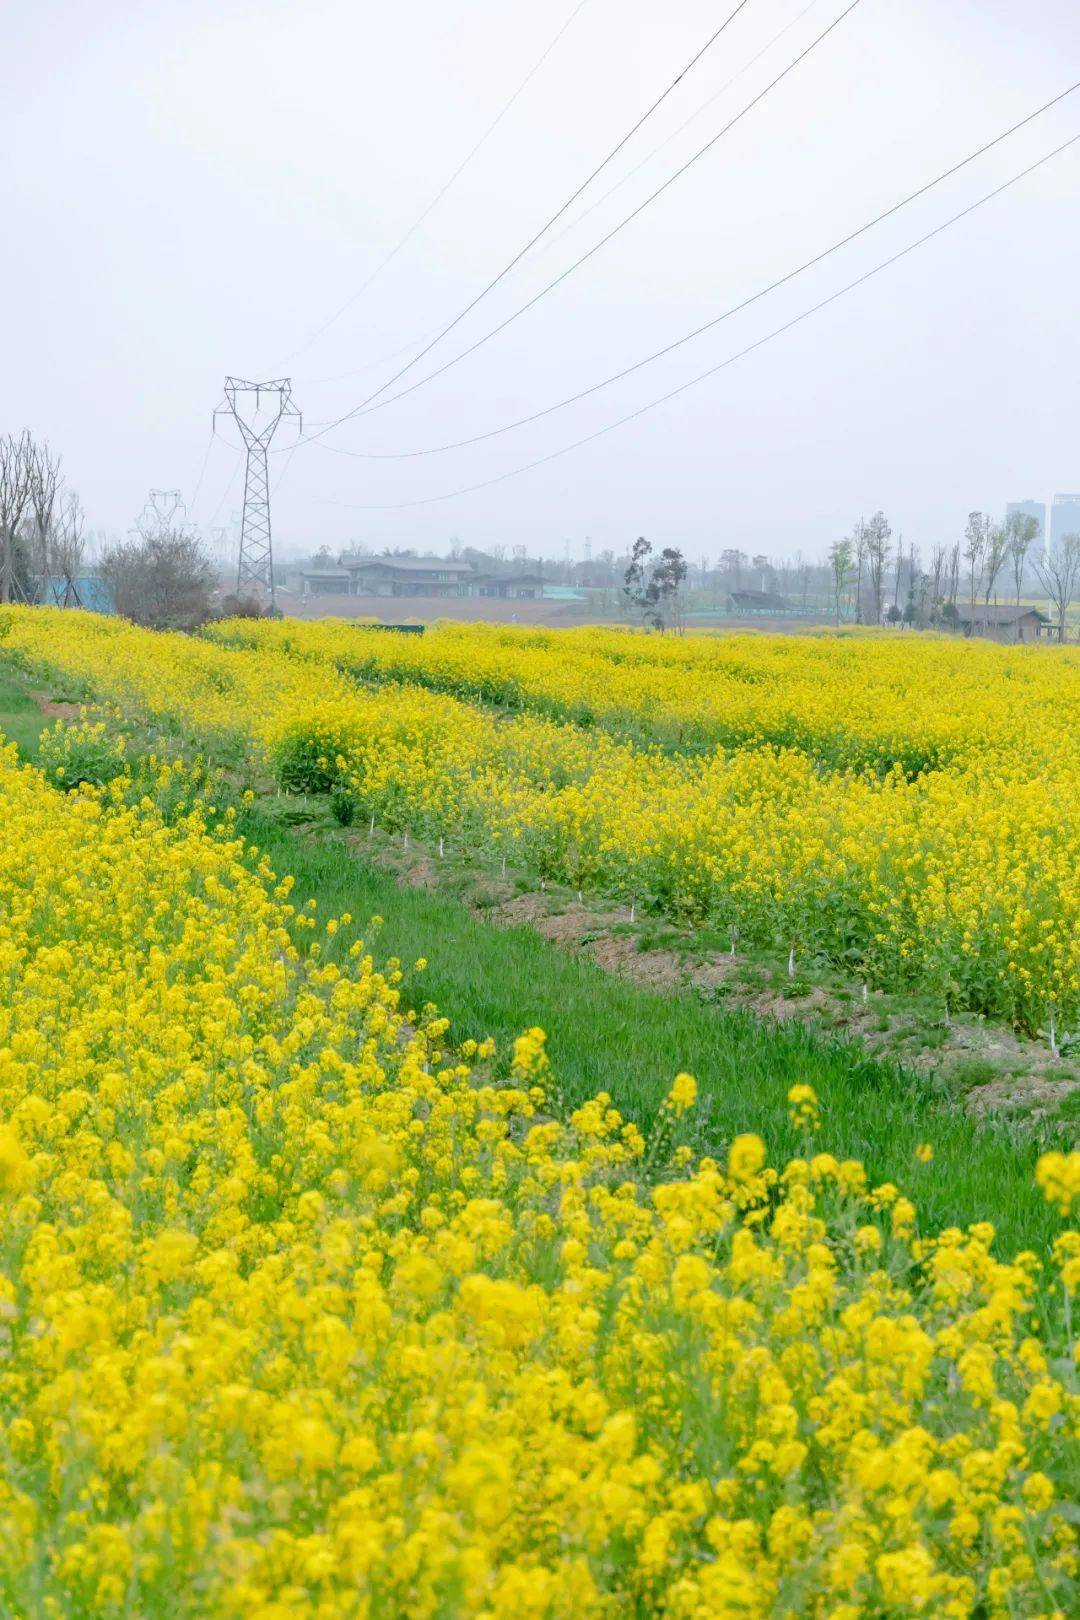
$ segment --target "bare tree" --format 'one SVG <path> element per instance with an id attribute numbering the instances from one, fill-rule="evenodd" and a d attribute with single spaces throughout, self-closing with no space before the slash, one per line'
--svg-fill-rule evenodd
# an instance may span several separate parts
<path id="1" fill-rule="evenodd" d="M 960 576 L 961 544 L 958 540 L 952 547 L 948 556 L 948 582 L 947 601 L 955 606 L 958 598 Z"/>
<path id="2" fill-rule="evenodd" d="M 862 612 L 863 606 L 863 578 L 867 554 L 866 525 L 860 517 L 853 534 L 853 542 L 856 565 L 856 608 L 855 617 L 858 624 L 863 622 Z"/>
<path id="3" fill-rule="evenodd" d="M 9 434 L 0 439 L 0 602 L 11 602 L 16 593 L 25 596 L 25 586 L 20 578 L 22 558 L 18 555 L 19 530 L 31 501 L 35 467 L 35 456 L 32 438 L 27 429 L 20 436 Z"/>
<path id="4" fill-rule="evenodd" d="M 1033 516 L 1014 511 L 1007 517 L 1006 526 L 1008 533 L 1008 554 L 1011 565 L 1015 590 L 1015 602 L 1019 608 L 1027 556 L 1040 531 L 1039 520 Z"/>
<path id="5" fill-rule="evenodd" d="M 898 536 L 893 596 L 893 606 L 898 608 L 899 603 L 900 587 L 904 556 L 902 534 Z"/>
<path id="6" fill-rule="evenodd" d="M 1038 577 L 1057 613 L 1057 629 L 1059 643 L 1066 640 L 1066 621 L 1068 610 L 1080 587 L 1080 534 L 1073 533 L 1064 536 L 1036 562 L 1035 566 Z"/>
<path id="7" fill-rule="evenodd" d="M 47 441 L 32 446 L 32 470 L 29 509 L 33 529 L 32 538 L 32 565 L 34 573 L 44 582 L 50 570 L 50 549 L 63 482 L 60 457 L 52 454 Z"/>
<path id="8" fill-rule="evenodd" d="M 989 521 L 980 511 L 974 511 L 969 514 L 964 536 L 964 558 L 968 563 L 969 585 L 970 631 L 975 629 L 975 605 L 982 569 L 982 559 L 986 549 L 987 535 Z"/>
<path id="9" fill-rule="evenodd" d="M 890 542 L 892 530 L 882 510 L 878 510 L 865 527 L 866 562 L 874 608 L 874 622 L 880 625 L 882 618 L 884 578 L 890 555 Z"/>
<path id="10" fill-rule="evenodd" d="M 85 517 L 77 494 L 69 489 L 62 497 L 60 509 L 51 526 L 51 535 L 44 574 L 55 577 L 61 587 L 56 594 L 61 597 L 60 605 L 67 607 L 86 606 L 79 596 L 78 579 L 85 552 Z"/>
<path id="11" fill-rule="evenodd" d="M 907 560 L 908 573 L 907 582 L 907 597 L 903 613 L 904 623 L 924 628 L 928 618 L 928 602 L 931 582 L 929 577 L 921 568 L 921 553 L 913 541 L 909 546 Z"/>
<path id="12" fill-rule="evenodd" d="M 216 572 L 199 539 L 182 532 L 133 537 L 110 547 L 102 557 L 101 572 L 111 589 L 119 613 L 151 628 L 195 629 L 210 616 Z"/>
<path id="13" fill-rule="evenodd" d="M 943 589 L 946 581 L 946 559 L 947 553 L 945 545 L 940 543 L 934 546 L 931 552 L 930 573 L 930 604 L 932 612 L 936 612 L 942 600 Z"/>
<path id="14" fill-rule="evenodd" d="M 758 573 L 758 590 L 763 591 L 774 586 L 774 567 L 770 559 L 762 553 L 752 556 L 752 566 Z"/>
<path id="15" fill-rule="evenodd" d="M 843 597 L 851 579 L 854 560 L 855 545 L 853 539 L 845 538 L 833 543 L 829 550 L 829 563 L 832 575 L 836 623 L 838 627 L 841 622 Z"/>
<path id="16" fill-rule="evenodd" d="M 986 541 L 983 562 L 984 606 L 988 609 L 991 595 L 994 591 L 995 583 L 1003 568 L 1008 557 L 1009 537 L 1007 526 L 1003 524 L 992 524 L 987 519 L 986 528 Z M 989 621 L 988 611 L 984 618 Z"/>
<path id="17" fill-rule="evenodd" d="M 736 548 L 728 548 L 721 553 L 720 566 L 731 582 L 728 588 L 732 590 L 740 590 L 742 585 L 742 569 L 749 561 L 747 554 Z"/>

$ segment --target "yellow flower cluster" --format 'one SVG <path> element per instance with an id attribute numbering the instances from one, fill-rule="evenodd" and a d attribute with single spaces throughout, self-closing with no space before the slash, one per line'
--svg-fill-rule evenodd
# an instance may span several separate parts
<path id="1" fill-rule="evenodd" d="M 834 768 L 903 769 L 908 775 L 953 761 L 1018 756 L 1034 769 L 1059 762 L 1064 751 L 1075 763 L 1080 745 L 1080 653 L 1074 648 L 1001 647 L 985 642 L 908 635 L 648 637 L 617 629 L 547 630 L 444 622 L 413 638 L 329 619 L 314 622 L 237 620 L 207 630 L 219 644 L 282 651 L 339 669 L 361 680 L 411 682 L 456 696 L 606 729 L 634 741 L 656 741 L 673 748 L 761 745 L 800 749 Z"/>
<path id="2" fill-rule="evenodd" d="M 399 976 L 323 925 L 206 804 L 171 822 L 125 778 L 65 794 L 0 751 L 0 1493 L 0 1604 L 10 1615 L 452 1620 L 606 1620 L 625 1614 L 720 1620 L 945 1616 L 952 1620 L 1062 1620 L 1077 1609 L 1080 1568 L 1072 1504 L 1080 1411 L 1064 1304 L 1075 1285 L 1080 1232 L 1065 1230 L 1052 1257 L 995 1258 L 989 1225 L 915 1238 L 913 1204 L 823 1151 L 774 1169 L 756 1135 L 690 1165 L 684 1143 L 662 1164 L 605 1094 L 560 1120 L 549 1105 L 543 1033 L 523 1034 L 504 1082 L 491 1079 L 488 1044 L 444 1052 L 445 1023 L 402 1002 Z M 671 1134 L 696 1103 L 693 1077 L 677 1077 L 668 1108 Z M 1056 1202 L 1077 1178 L 1066 1157 L 1039 1170 Z M 816 1098 L 801 1086 L 791 1105 L 816 1120 Z"/>
<path id="3" fill-rule="evenodd" d="M 1080 1014 L 1080 725 L 1069 731 L 1079 665 L 1044 651 L 861 639 L 789 640 L 794 653 L 746 638 L 679 644 L 595 631 L 613 678 L 621 667 L 607 645 L 631 649 L 623 663 L 681 671 L 744 648 L 748 669 L 763 644 L 776 666 L 812 655 L 787 700 L 826 721 L 834 691 L 817 692 L 812 670 L 835 658 L 851 693 L 858 686 L 856 654 L 883 684 L 887 675 L 872 659 L 897 658 L 891 699 L 928 703 L 925 723 L 913 709 L 911 756 L 943 741 L 958 715 L 969 714 L 979 744 L 936 770 L 836 769 L 808 749 L 774 744 L 675 751 L 534 713 L 511 713 L 411 684 L 361 686 L 328 658 L 295 654 L 315 631 L 384 644 L 389 636 L 352 627 L 259 624 L 220 627 L 211 641 L 155 635 L 84 614 L 10 609 L 0 628 L 0 649 L 137 711 L 177 724 L 199 740 L 250 754 L 253 742 L 287 787 L 335 789 L 348 814 L 518 861 L 539 875 L 637 900 L 671 914 L 738 930 L 745 940 L 830 958 L 889 988 L 908 987 L 1039 1030 L 1052 1015 L 1067 1030 Z M 962 696 L 989 669 L 980 718 Z M 964 679 L 947 680 L 945 662 L 971 655 Z M 1028 749 L 1016 741 L 1029 703 Z M 903 675 L 927 658 L 918 680 Z M 1053 726 L 1063 728 L 1053 759 Z"/>

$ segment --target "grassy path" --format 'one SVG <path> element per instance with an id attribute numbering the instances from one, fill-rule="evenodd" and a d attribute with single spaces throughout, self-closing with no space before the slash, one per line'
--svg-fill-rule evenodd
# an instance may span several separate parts
<path id="1" fill-rule="evenodd" d="M 821 1147 L 840 1157 L 861 1158 L 874 1180 L 895 1179 L 916 1201 L 926 1230 L 988 1218 L 999 1229 L 1004 1249 L 1042 1248 L 1057 1227 L 1031 1177 L 1040 1144 L 1034 1132 L 979 1127 L 951 1102 L 898 1066 L 867 1057 L 852 1045 L 819 1036 L 798 1023 L 767 1024 L 744 1012 L 709 1007 L 690 993 L 659 993 L 610 976 L 593 963 L 561 951 L 527 927 L 502 929 L 480 920 L 453 897 L 405 887 L 348 848 L 344 836 L 329 825 L 302 831 L 286 824 L 271 798 L 243 812 L 242 831 L 264 850 L 277 873 L 296 877 L 296 899 L 316 898 L 321 917 L 350 912 L 363 932 L 375 913 L 386 919 L 372 942 L 376 955 L 401 957 L 410 1002 L 432 1000 L 451 1020 L 451 1039 L 494 1035 L 503 1051 L 523 1029 L 537 1024 L 546 1031 L 554 1070 L 570 1106 L 604 1089 L 623 1112 L 648 1125 L 679 1070 L 694 1073 L 706 1104 L 701 1122 L 700 1151 L 719 1151 L 735 1132 L 753 1130 L 763 1135 L 775 1160 L 799 1150 L 787 1120 L 786 1092 L 797 1080 L 813 1084 L 822 1104 Z M 30 761 L 44 721 L 18 681 L 0 668 L 0 729 Z M 929 1140 L 935 1152 L 928 1165 L 916 1160 L 915 1147 Z M 428 964 L 421 974 L 411 966 L 421 956 Z"/>
<path id="2" fill-rule="evenodd" d="M 411 1001 L 430 999 L 450 1018 L 452 1039 L 493 1035 L 504 1049 L 522 1029 L 537 1024 L 546 1031 L 553 1065 L 570 1106 L 605 1089 L 620 1109 L 644 1124 L 652 1120 L 677 1071 L 693 1072 L 710 1110 L 703 1124 L 702 1152 L 720 1148 L 735 1132 L 757 1130 L 779 1159 L 800 1149 L 787 1121 L 786 1092 L 795 1081 L 812 1083 L 822 1103 L 821 1147 L 839 1156 L 863 1159 L 874 1179 L 895 1179 L 915 1198 L 928 1228 L 991 1218 L 1008 1246 L 1039 1246 L 1057 1229 L 1031 1179 L 1038 1150 L 1034 1132 L 981 1126 L 899 1066 L 867 1057 L 848 1042 L 825 1039 L 793 1021 L 778 1025 L 705 1004 L 691 993 L 658 993 L 614 977 L 584 958 L 567 954 L 527 927 L 498 928 L 476 917 L 461 902 L 424 890 L 411 889 L 347 848 L 343 837 L 328 828 L 308 835 L 282 825 L 268 809 L 248 813 L 244 830 L 266 852 L 276 871 L 295 875 L 298 896 L 316 896 L 321 916 L 348 911 L 360 922 L 376 914 L 384 918 L 376 951 L 401 958 Z M 914 1148 L 927 1140 L 935 1147 L 931 1164 L 917 1162 Z M 428 962 L 422 975 L 410 970 L 419 956 Z"/>

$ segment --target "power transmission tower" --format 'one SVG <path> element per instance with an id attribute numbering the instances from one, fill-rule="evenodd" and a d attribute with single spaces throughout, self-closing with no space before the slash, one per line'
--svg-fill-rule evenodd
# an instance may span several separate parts
<path id="1" fill-rule="evenodd" d="M 214 413 L 215 423 L 218 415 L 229 414 L 237 425 L 246 449 L 245 485 L 237 575 L 237 596 L 243 595 L 245 588 L 268 592 L 271 608 L 275 605 L 268 464 L 267 457 L 270 443 L 283 418 L 288 416 L 297 418 L 298 431 L 302 431 L 302 416 L 291 400 L 291 379 L 283 378 L 259 383 L 228 377 L 225 382 L 225 399 Z"/>
<path id="2" fill-rule="evenodd" d="M 180 490 L 151 489 L 144 507 L 136 520 L 135 531 L 144 539 L 162 539 L 171 534 L 186 534 L 192 532 L 192 526 L 186 520 L 186 508 Z"/>

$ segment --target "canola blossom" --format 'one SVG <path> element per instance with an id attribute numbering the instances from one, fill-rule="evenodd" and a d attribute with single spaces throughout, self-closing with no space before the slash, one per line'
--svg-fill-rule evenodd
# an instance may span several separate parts
<path id="1" fill-rule="evenodd" d="M 233 620 L 208 627 L 205 634 L 222 645 L 285 651 L 367 681 L 414 683 L 455 696 L 603 729 L 633 742 L 657 742 L 672 751 L 768 745 L 801 751 L 831 769 L 871 769 L 912 775 L 958 761 L 1023 763 L 1034 772 L 1069 757 L 1075 770 L 1080 744 L 1080 648 L 998 647 L 986 641 L 871 634 L 800 636 L 735 634 L 668 639 L 603 628 L 556 630 L 445 622 L 414 638 L 334 619 L 284 621 Z"/>
<path id="2" fill-rule="evenodd" d="M 210 640 L 157 635 L 90 615 L 14 608 L 0 618 L 0 654 L 183 731 L 200 745 L 230 748 L 239 760 L 257 754 L 287 788 L 332 791 L 343 819 L 375 817 L 385 828 L 456 841 L 481 857 L 507 857 L 536 874 L 716 927 L 735 927 L 746 941 L 823 956 L 887 989 L 911 989 L 1039 1031 L 1051 1017 L 1066 1031 L 1080 1018 L 1080 728 L 1070 728 L 1076 664 L 1047 651 L 859 638 L 809 642 L 812 669 L 835 656 L 850 688 L 852 657 L 870 647 L 880 682 L 883 652 L 920 673 L 908 683 L 926 698 L 926 728 L 911 745 L 917 754 L 945 724 L 965 682 L 945 683 L 943 658 L 973 657 L 968 686 L 990 667 L 998 672 L 983 692 L 983 744 L 937 769 L 836 768 L 806 749 L 770 742 L 680 751 L 535 713 L 513 713 L 403 682 L 364 686 L 329 659 L 296 651 L 319 626 L 222 625 Z M 715 642 L 671 643 L 598 630 L 600 648 L 627 645 L 630 663 L 713 667 Z M 812 706 L 814 683 L 806 669 L 785 701 Z M 386 643 L 390 636 L 346 626 L 358 642 Z M 768 657 L 795 670 L 800 653 L 785 649 Z M 739 657 L 757 657 L 748 638 L 730 638 Z M 1028 749 L 1016 740 L 1027 712 Z M 932 704 L 927 694 L 935 678 L 944 688 Z M 1002 690 L 997 734 L 991 719 Z"/>
<path id="3" fill-rule="evenodd" d="M 502 1064 L 486 1042 L 447 1052 L 444 1020 L 405 1001 L 400 967 L 378 968 L 344 917 L 321 919 L 208 802 L 186 766 L 145 759 L 97 787 L 58 781 L 60 749 L 46 776 L 0 753 L 0 1295 L 0 1605 L 10 1615 L 452 1620 L 608 1620 L 627 1614 L 685 1620 L 862 1620 L 931 1615 L 957 1620 L 1066 1620 L 1080 1602 L 1075 1503 L 1080 1416 L 1073 1323 L 1080 1276 L 1080 1154 L 1046 1154 L 1036 1176 L 1064 1224 L 1050 1255 L 996 1256 L 990 1225 L 921 1233 L 913 1201 L 827 1153 L 828 1125 L 809 1086 L 793 1085 L 789 1101 L 806 1153 L 775 1167 L 759 1137 L 745 1134 L 695 1158 L 682 1133 L 698 1102 L 694 1078 L 679 1074 L 650 1141 L 603 1094 L 562 1117 L 540 1030 L 526 1031 Z"/>

